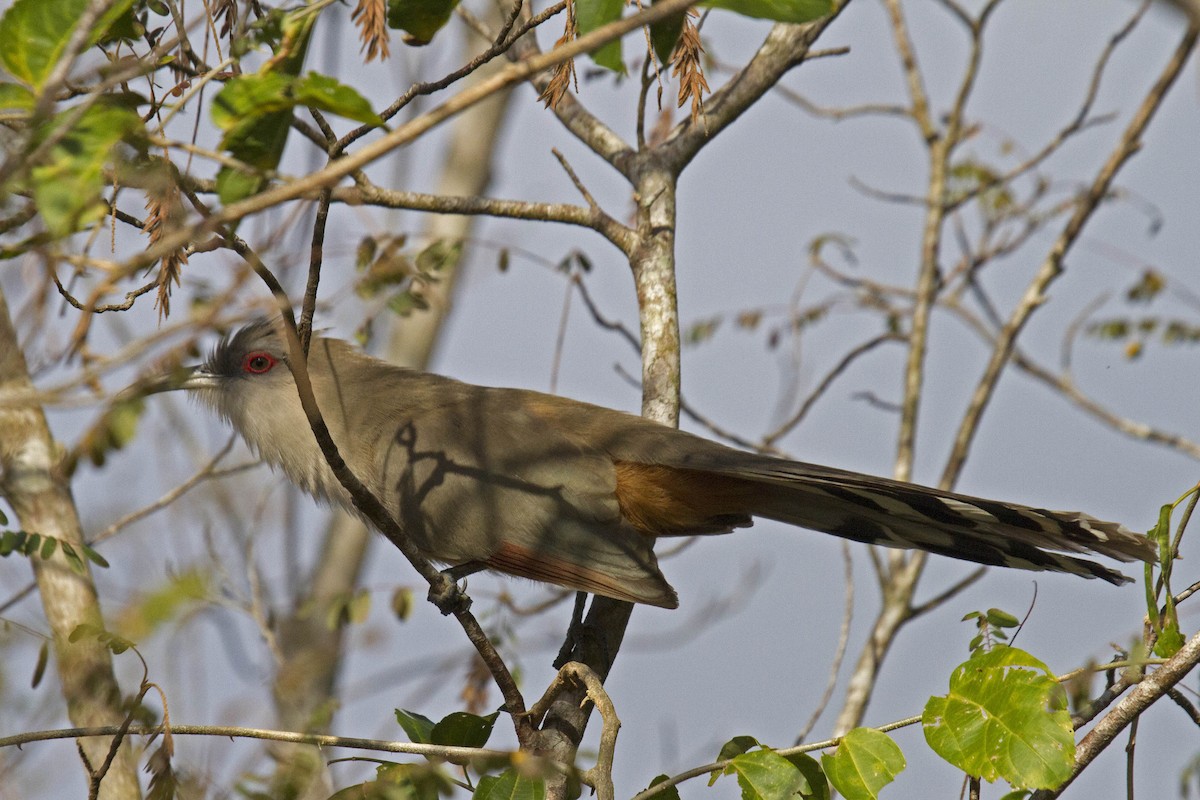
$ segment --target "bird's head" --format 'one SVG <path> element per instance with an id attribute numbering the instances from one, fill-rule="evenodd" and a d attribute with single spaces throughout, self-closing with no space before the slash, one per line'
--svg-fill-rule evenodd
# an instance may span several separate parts
<path id="1" fill-rule="evenodd" d="M 240 431 L 246 433 L 256 415 L 281 411 L 279 403 L 295 403 L 296 391 L 290 368 L 287 344 L 281 329 L 282 321 L 261 318 L 224 337 L 211 352 L 205 362 L 196 366 L 181 367 L 152 378 L 135 389 L 140 393 L 148 395 L 167 391 L 186 390 L 204 404 L 211 407 Z"/>

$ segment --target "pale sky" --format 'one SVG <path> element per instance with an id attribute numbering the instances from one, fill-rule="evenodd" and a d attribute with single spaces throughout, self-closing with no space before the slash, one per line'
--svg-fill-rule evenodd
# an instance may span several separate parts
<path id="1" fill-rule="evenodd" d="M 654 777 L 712 761 L 724 740 L 747 733 L 774 747 L 790 746 L 824 689 L 842 617 L 842 544 L 834 538 L 763 522 L 748 531 L 699 542 L 661 565 L 681 596 L 679 611 L 638 608 L 608 687 L 622 721 L 615 771 L 618 797 L 638 792 Z M 804 282 L 803 306 L 839 291 L 806 267 L 809 240 L 831 232 L 855 238 L 856 274 L 903 285 L 917 270 L 920 208 L 885 204 L 852 187 L 851 177 L 885 191 L 921 195 L 926 170 L 914 127 L 897 119 L 819 120 L 772 94 L 700 154 L 680 181 L 678 247 L 680 315 L 685 325 L 747 309 L 786 305 Z M 962 492 L 1052 508 L 1079 509 L 1141 530 L 1195 481 L 1195 463 L 1164 448 L 1135 443 L 1085 416 L 1046 388 L 1012 371 L 1003 380 L 958 487 Z M 637 330 L 635 299 L 625 260 L 596 235 L 578 228 L 487 220 L 480 226 L 456 306 L 437 353 L 435 371 L 479 383 L 549 390 L 566 282 L 549 267 L 577 247 L 596 265 L 586 284 L 606 314 Z M 1194 156 L 1200 111 L 1195 63 L 1186 70 L 1118 183 L 1130 196 L 1096 215 L 1024 341 L 1031 355 L 1055 367 L 1065 327 L 1098 295 L 1123 291 L 1148 264 L 1199 294 L 1194 265 L 1200 246 L 1200 160 Z M 971 589 L 903 631 L 885 665 L 865 723 L 874 726 L 919 713 L 929 695 L 943 693 L 974 632 L 961 615 L 995 606 L 1023 616 L 1037 588 L 1037 603 L 1017 643 L 1063 673 L 1091 659 L 1106 660 L 1141 630 L 1142 591 L 1067 576 L 994 571 Z M 1009 0 L 994 17 L 971 116 L 985 126 L 967 153 L 997 164 L 1005 137 L 1029 153 L 1073 117 L 1103 43 L 1135 8 L 1124 0 Z M 459 708 L 460 671 L 442 672 L 436 660 L 468 649 L 459 627 L 421 602 L 410 622 L 398 626 L 385 611 L 391 586 L 420 582 L 401 556 L 380 540 L 364 581 L 376 594 L 372 621 L 356 629 L 344 679 L 347 704 L 334 725 L 335 734 L 401 738 L 390 709 L 400 706 L 436 719 Z M 795 406 L 791 381 L 803 397 L 850 346 L 882 330 L 880 320 L 843 302 L 827 322 L 771 351 L 765 334 L 724 325 L 713 339 L 684 352 L 684 392 L 690 403 L 724 427 L 755 440 Z M 146 646 L 154 677 L 168 692 L 174 722 L 271 726 L 266 655 L 251 626 L 234 613 L 209 612 L 183 634 L 164 632 Z M 858 362 L 782 445 L 798 459 L 887 475 L 894 459 L 896 417 L 853 397 L 863 392 L 898 401 L 902 348 L 893 345 Z M 1195 438 L 1197 352 L 1152 345 L 1138 362 L 1124 359 L 1119 346 L 1081 338 L 1072 361 L 1078 384 L 1116 411 L 1168 431 Z M 577 143 L 521 88 L 497 158 L 493 197 L 579 201 L 549 149 L 559 147 L 609 214 L 628 217 L 628 186 Z M 196 418 L 195 442 L 154 455 L 152 432 L 102 471 L 82 468 L 74 492 L 93 532 L 188 475 L 190 446 L 197 462 L 224 442 L 225 433 L 192 406 L 155 399 L 150 419 L 162 426 Z M 109 609 L 204 554 L 204 526 L 231 562 L 239 560 L 218 499 L 206 491 L 123 535 L 104 551 L 115 567 L 98 578 Z M 881 2 L 854 0 L 817 46 L 850 46 L 850 54 L 802 66 L 784 85 L 823 105 L 905 101 Z M 1083 133 L 1046 167 L 1059 195 L 1092 177 L 1182 33 L 1182 19 L 1156 9 L 1116 53 L 1094 110 L 1119 120 Z M 966 398 L 982 370 L 984 351 L 973 334 L 945 313 L 935 316 L 915 480 L 936 483 Z M 557 389 L 568 396 L 636 412 L 640 394 L 612 366 L 638 375 L 637 357 L 617 335 L 597 329 L 577 299 L 571 307 Z M 289 559 L 313 559 L 322 521 L 307 498 L 287 507 L 312 534 L 288 540 L 274 532 L 284 497 L 279 480 L 262 468 L 231 484 L 235 512 L 265 528 L 257 553 L 271 587 L 285 586 Z M 1174 797 L 1183 765 L 1200 751 L 1200 738 L 1178 709 L 1164 701 L 1144 718 L 1138 735 L 1137 792 L 1142 797 Z M 906 4 L 935 109 L 946 109 L 965 50 L 961 33 L 936 3 Z M 331 297 L 345 297 L 358 238 L 367 231 L 418 231 L 419 216 L 342 208 L 332 213 L 325 274 Z M 930 752 L 916 726 L 894 734 L 910 765 L 883 797 L 957 797 L 962 776 Z M 566 604 L 534 623 L 519 622 L 520 667 L 527 697 L 540 695 L 570 611 Z M 258 744 L 188 739 L 177 742 L 177 761 L 230 778 L 256 757 Z M 711 53 L 724 63 L 742 62 L 768 28 L 714 11 L 704 29 Z M 1049 232 L 986 274 L 984 281 L 1005 314 L 1052 240 Z M 622 135 L 633 136 L 633 81 L 614 91 L 609 78 L 581 83 L 582 100 Z M 418 58 L 395 43 L 392 63 L 342 75 L 382 106 L 412 79 L 405 62 Z M 877 597 L 865 550 L 853 544 L 856 604 L 843 680 L 858 652 Z M 1069 790 L 1067 797 L 1116 797 L 1124 781 L 1124 750 L 1117 744 Z M 431 190 L 432 151 L 414 148 L 394 165 L 396 187 Z M 972 566 L 934 557 L 918 597 L 928 598 L 967 573 Z M 1152 313 L 1195 320 L 1197 308 L 1169 299 L 1143 311 L 1112 300 L 1097 316 Z M 471 578 L 478 611 L 498 587 L 532 600 L 542 591 L 516 580 Z M 61 742 L 27 747 L 24 778 L 74 749 Z M 683 797 L 738 798 L 734 777 L 709 790 L 701 779 L 682 786 Z M 185 278 L 221 280 L 224 260 L 196 258 Z M 827 738 L 843 687 L 842 683 L 809 740 Z M 306 233 L 272 255 L 306 262 Z M 5 587 L 28 578 L 10 558 L 0 565 Z M 365 774 L 361 765 L 333 766 L 338 786 Z M 349 335 L 352 309 L 318 320 Z M 60 412 L 51 422 L 64 438 L 81 417 Z M 142 333 L 154 326 L 148 312 L 119 323 Z M 13 617 L 37 627 L 41 612 L 28 603 Z M 288 146 L 293 174 L 305 170 L 299 142 Z M 496 270 L 499 247 L 514 247 L 511 269 Z M 1151 236 L 1147 205 L 1163 216 L 1162 230 Z M 1176 575 L 1181 587 L 1197 578 L 1186 561 Z M 512 743 L 502 717 L 492 744 Z M 132 659 L 124 659 L 120 674 L 136 686 Z M 331 69 L 316 46 L 309 66 Z M 1184 605 L 1185 634 L 1200 618 Z M 438 42 L 419 56 L 438 61 Z M 12 664 L 13 683 L 29 671 Z M 350 37 L 346 26 L 322 34 Z"/>

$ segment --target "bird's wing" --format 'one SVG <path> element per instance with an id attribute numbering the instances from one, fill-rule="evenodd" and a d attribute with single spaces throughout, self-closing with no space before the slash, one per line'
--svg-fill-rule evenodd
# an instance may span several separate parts
<path id="1" fill-rule="evenodd" d="M 376 481 L 380 495 L 393 500 L 391 509 L 416 544 L 433 558 L 452 564 L 475 562 L 503 572 L 630 601 L 669 607 L 677 606 L 676 594 L 659 571 L 653 551 L 653 540 L 624 521 L 616 496 L 616 474 L 612 460 L 602 451 L 581 442 L 570 429 L 552 424 L 530 412 L 521 401 L 522 393 L 459 384 L 435 402 L 425 402 L 407 412 L 407 422 L 377 447 Z"/>
<path id="2" fill-rule="evenodd" d="M 1123 561 L 1155 561 L 1156 551 L 1149 539 L 1116 523 L 1102 521 L 1081 512 L 1056 511 L 990 500 L 848 471 L 768 457 L 738 450 L 633 416 L 556 401 L 545 414 L 562 427 L 584 426 L 587 441 L 602 443 L 617 467 L 617 493 L 623 513 L 642 529 L 661 535 L 705 533 L 746 516 L 760 516 L 866 543 L 922 550 L 984 564 L 1039 570 L 1061 571 L 1121 584 L 1130 580 L 1119 572 L 1070 554 L 1096 553 Z"/>

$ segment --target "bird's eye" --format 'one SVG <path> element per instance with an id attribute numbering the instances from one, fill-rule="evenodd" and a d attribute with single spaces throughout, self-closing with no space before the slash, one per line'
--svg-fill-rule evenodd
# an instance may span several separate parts
<path id="1" fill-rule="evenodd" d="M 252 374 L 263 374 L 269 371 L 277 363 L 276 359 L 266 352 L 253 352 L 246 355 L 243 362 L 243 371 Z"/>

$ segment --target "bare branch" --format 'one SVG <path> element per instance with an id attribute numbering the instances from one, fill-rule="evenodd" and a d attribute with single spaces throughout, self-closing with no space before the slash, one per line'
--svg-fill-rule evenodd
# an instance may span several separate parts
<path id="1" fill-rule="evenodd" d="M 595 766 L 582 774 L 581 779 L 585 784 L 592 786 L 600 800 L 614 800 L 615 794 L 612 778 L 612 771 L 617 737 L 621 724 L 611 700 L 604 688 L 601 678 L 587 665 L 579 662 L 569 662 L 560 669 L 542 697 L 530 707 L 528 713 L 531 719 L 539 721 L 548 713 L 554 701 L 573 684 L 584 687 L 586 700 L 591 702 L 600 714 L 603 721 L 599 751 Z"/>
<path id="2" fill-rule="evenodd" d="M 1141 104 L 1119 141 L 1071 216 L 1000 334 L 995 348 L 960 424 L 953 449 L 942 476 L 941 485 L 953 485 L 967 457 L 981 417 L 992 396 L 1004 367 L 1009 360 L 1017 338 L 1028 320 L 1044 301 L 1046 289 L 1063 273 L 1065 257 L 1108 192 L 1118 172 L 1139 149 L 1141 137 L 1186 63 L 1196 43 L 1197 29 L 1193 27 L 1186 32 L 1172 57 Z"/>
<path id="3" fill-rule="evenodd" d="M 832 698 L 847 648 L 851 624 L 853 619 L 854 599 L 853 560 L 849 542 L 843 540 L 841 547 L 843 567 L 844 599 L 842 619 L 835 651 L 829 667 L 829 674 L 825 689 L 808 720 L 798 733 L 794 743 L 799 746 L 813 729 Z"/>
<path id="4" fill-rule="evenodd" d="M 563 223 L 592 229 L 626 252 L 632 245 L 633 237 L 631 231 L 596 207 L 589 208 L 559 203 L 543 203 L 475 197 L 460 197 L 391 190 L 369 183 L 362 183 L 353 187 L 335 187 L 331 194 L 333 200 L 351 205 L 372 205 L 390 208 L 400 208 L 449 214 L 479 215 Z"/>
<path id="5" fill-rule="evenodd" d="M 327 186 L 333 186 L 342 178 L 410 142 L 451 117 L 483 100 L 492 94 L 529 78 L 563 61 L 591 51 L 643 25 L 655 22 L 690 7 L 696 0 L 664 0 L 640 12 L 605 25 L 547 54 L 539 54 L 509 65 L 495 75 L 461 92 L 425 114 L 408 121 L 353 153 L 336 160 L 324 168 L 298 179 L 286 182 L 216 211 L 206 219 L 173 232 L 155 245 L 125 261 L 111 279 L 117 280 L 133 274 L 158 260 L 166 253 L 235 221 L 291 200 L 314 195 Z"/>
<path id="6" fill-rule="evenodd" d="M 515 754 L 510 751 L 392 741 L 230 726 L 171 725 L 171 733 L 182 736 L 209 736 L 225 738 L 242 738 L 308 744 L 324 747 L 339 747 L 395 753 L 405 753 L 449 760 L 469 760 L 473 758 L 512 758 Z M 19 746 L 35 742 L 77 738 L 104 737 L 117 735 L 123 726 L 111 725 L 26 732 L 0 738 L 0 748 Z M 133 736 L 153 736 L 161 733 L 161 727 L 130 725 L 126 733 Z"/>
<path id="7" fill-rule="evenodd" d="M 1033 800 L 1048 800 L 1059 796 L 1090 763 L 1113 742 L 1116 737 L 1148 708 L 1200 664 L 1200 634 L 1196 634 L 1173 656 L 1158 669 L 1144 676 L 1129 693 L 1108 712 L 1077 745 L 1075 767 L 1066 782 L 1054 790 L 1040 790 L 1033 795 Z"/>
<path id="8" fill-rule="evenodd" d="M 936 609 L 980 580 L 987 572 L 987 567 L 979 567 L 937 595 L 921 604 L 912 608 L 911 617 L 917 617 Z"/>
<path id="9" fill-rule="evenodd" d="M 886 342 L 902 341 L 902 337 L 897 333 L 888 332 L 875 337 L 853 348 L 842 357 L 805 399 L 795 413 L 775 429 L 763 437 L 762 444 L 768 447 L 772 446 L 782 437 L 801 423 L 818 400 L 846 370 L 860 357 Z"/>
<path id="10" fill-rule="evenodd" d="M 702 124 L 693 124 L 690 119 L 681 122 L 663 145 L 655 149 L 656 158 L 662 158 L 677 173 L 697 155 L 700 149 L 713 140 L 777 83 L 786 72 L 804 61 L 811 45 L 844 8 L 846 2 L 839 2 L 829 16 L 801 25 L 776 23 L 752 59 L 733 77 L 709 96 Z M 619 163 L 613 162 L 615 166 L 628 176 L 630 172 Z"/>

